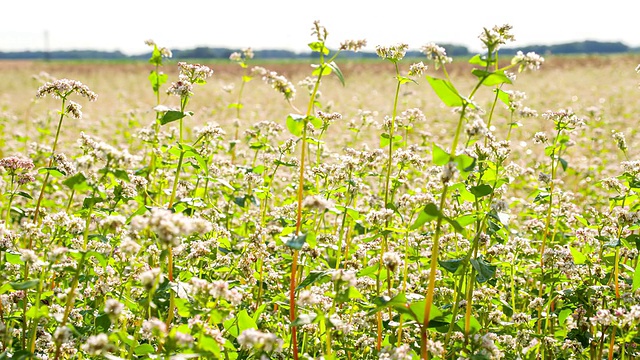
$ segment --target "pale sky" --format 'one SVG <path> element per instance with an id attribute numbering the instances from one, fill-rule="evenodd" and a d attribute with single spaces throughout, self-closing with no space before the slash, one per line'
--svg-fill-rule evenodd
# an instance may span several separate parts
<path id="1" fill-rule="evenodd" d="M 223 1 L 167 0 L 146 1 L 130 0 L 0 0 L 3 16 L 0 22 L 0 51 L 44 50 L 46 32 L 50 50 L 94 49 L 99 50 L 119 50 L 129 55 L 145 53 L 151 49 L 143 43 L 148 39 L 172 50 L 193 48 L 197 46 L 308 51 L 307 44 L 313 40 L 310 30 L 315 19 L 329 31 L 328 47 L 336 47 L 345 39 L 367 39 L 367 50 L 372 50 L 378 45 L 408 44 L 412 50 L 429 42 L 462 44 L 477 52 L 480 48 L 478 37 L 483 28 L 507 23 L 512 25 L 516 41 L 508 46 L 523 46 L 533 44 L 554 44 L 582 40 L 620 41 L 630 46 L 640 46 L 640 0 L 615 0 L 597 1 L 587 0 L 483 1 L 460 0 L 438 1 L 378 0 L 360 1 L 338 0 L 309 1 L 299 0 L 227 0 Z"/>

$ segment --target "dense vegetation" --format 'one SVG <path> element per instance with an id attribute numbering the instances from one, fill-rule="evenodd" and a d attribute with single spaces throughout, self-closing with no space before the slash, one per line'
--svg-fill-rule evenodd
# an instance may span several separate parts
<path id="1" fill-rule="evenodd" d="M 0 359 L 185 359 L 639 359 L 640 289 L 638 193 L 640 189 L 639 133 L 625 125 L 637 118 L 635 66 L 624 58 L 592 58 L 557 64 L 546 76 L 536 72 L 551 62 L 532 52 L 497 57 L 513 38 L 509 25 L 483 29 L 479 38 L 486 51 L 455 65 L 445 49 L 432 43 L 421 47 L 422 61 L 408 63 L 406 44 L 375 47 L 380 65 L 363 68 L 338 66 L 341 54 L 362 48 L 364 40 L 346 40 L 336 52 L 326 48 L 327 31 L 316 21 L 309 48 L 316 54 L 314 66 L 299 66 L 299 73 L 280 65 L 299 82 L 253 63 L 251 48 L 229 55 L 236 70 L 230 77 L 202 64 L 170 63 L 173 52 L 152 42 L 149 63 L 120 65 L 139 74 L 85 63 L 64 68 L 60 64 L 34 63 L 53 72 L 22 75 L 19 63 L 5 64 L 0 121 L 0 190 Z M 58 75 L 80 76 L 83 82 Z"/>

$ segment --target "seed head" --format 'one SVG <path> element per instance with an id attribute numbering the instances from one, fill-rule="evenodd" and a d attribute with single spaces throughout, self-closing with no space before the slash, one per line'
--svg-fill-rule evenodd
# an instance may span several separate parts
<path id="1" fill-rule="evenodd" d="M 452 62 L 452 58 L 447 56 L 445 48 L 439 46 L 434 43 L 428 43 L 421 48 L 421 51 L 425 54 L 427 58 L 434 61 L 436 69 L 440 68 L 439 67 Z"/>
<path id="2" fill-rule="evenodd" d="M 361 39 L 359 40 L 349 40 L 343 41 L 340 45 L 340 51 L 345 50 L 357 52 L 363 48 L 367 45 L 367 41 L 365 39 Z"/>
<path id="3" fill-rule="evenodd" d="M 181 97 L 187 97 L 192 95 L 193 84 L 186 79 L 182 79 L 172 83 L 171 85 L 167 90 L 167 94 L 174 95 Z"/>
<path id="4" fill-rule="evenodd" d="M 429 67 L 422 62 L 418 62 L 411 65 L 410 65 L 408 74 L 411 76 L 419 76 L 423 74 L 428 68 Z"/>
<path id="5" fill-rule="evenodd" d="M 17 156 L 10 156 L 0 160 L 0 167 L 4 168 L 10 172 L 14 172 L 19 169 L 27 171 L 34 168 L 34 164 L 31 159 Z"/>
<path id="6" fill-rule="evenodd" d="M 272 86 L 272 88 L 279 92 L 283 94 L 286 100 L 291 101 L 295 98 L 296 91 L 294 85 L 283 76 L 274 71 L 269 71 L 262 67 L 257 66 L 252 68 L 252 73 L 262 76 L 263 81 Z"/>
<path id="7" fill-rule="evenodd" d="M 383 255 L 382 259 L 383 265 L 387 268 L 392 272 L 394 272 L 401 263 L 402 265 L 402 259 L 398 253 L 394 252 L 385 252 Z"/>
<path id="8" fill-rule="evenodd" d="M 73 101 L 69 101 L 69 103 L 67 106 L 66 111 L 67 115 L 69 115 L 73 118 L 77 120 L 81 119 L 82 118 L 81 105 Z"/>
<path id="9" fill-rule="evenodd" d="M 180 69 L 180 75 L 183 75 L 189 82 L 194 83 L 198 83 L 203 84 L 207 78 L 213 76 L 214 71 L 210 68 L 204 65 L 198 64 L 189 64 L 185 62 L 179 62 L 178 65 Z"/>
<path id="10" fill-rule="evenodd" d="M 617 146 L 620 150 L 625 151 L 627 150 L 627 145 L 624 133 L 620 132 L 615 132 L 611 135 L 615 141 Z"/>
<path id="11" fill-rule="evenodd" d="M 512 59 L 511 63 L 520 65 L 518 71 L 521 72 L 526 69 L 533 70 L 538 70 L 544 62 L 544 58 L 534 52 L 529 52 L 525 55 L 522 51 L 518 51 L 516 55 Z"/>
<path id="12" fill-rule="evenodd" d="M 392 61 L 392 62 L 396 62 L 402 59 L 405 55 L 408 48 L 408 44 L 401 43 L 393 46 L 389 46 L 385 47 L 381 46 L 376 46 L 376 52 L 379 57 Z"/>
<path id="13" fill-rule="evenodd" d="M 108 299 L 105 303 L 104 313 L 115 316 L 119 316 L 124 308 L 124 305 L 117 300 L 115 299 Z"/>
<path id="14" fill-rule="evenodd" d="M 515 41 L 515 37 L 510 33 L 512 26 L 507 24 L 500 26 L 495 26 L 491 29 L 484 28 L 482 33 L 479 36 L 484 48 L 490 49 L 493 51 L 498 51 L 500 47 L 510 41 Z"/>
<path id="15" fill-rule="evenodd" d="M 241 347 L 259 352 L 260 351 L 268 352 L 279 351 L 282 347 L 283 341 L 274 334 L 262 332 L 252 328 L 243 331 L 237 338 L 237 340 Z"/>
<path id="16" fill-rule="evenodd" d="M 328 33 L 325 27 L 321 25 L 319 21 L 317 19 L 313 24 L 311 36 L 316 36 L 318 41 L 323 43 L 326 39 L 328 35 Z"/>
<path id="17" fill-rule="evenodd" d="M 112 346 L 109 343 L 108 335 L 104 333 L 100 333 L 100 334 L 89 337 L 85 343 L 81 347 L 83 351 L 90 355 L 99 355 L 109 351 Z"/>
<path id="18" fill-rule="evenodd" d="M 49 95 L 57 99 L 64 98 L 66 99 L 72 92 L 88 98 L 91 102 L 97 100 L 97 94 L 90 90 L 87 86 L 76 80 L 64 79 L 59 79 L 51 82 L 47 82 L 38 89 L 36 96 L 38 99 Z"/>

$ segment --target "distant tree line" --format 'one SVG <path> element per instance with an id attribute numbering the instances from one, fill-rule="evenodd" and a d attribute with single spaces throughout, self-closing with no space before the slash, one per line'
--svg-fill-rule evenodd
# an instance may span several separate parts
<path id="1" fill-rule="evenodd" d="M 514 54 L 518 51 L 528 52 L 532 51 L 542 55 L 557 54 L 601 54 L 640 53 L 640 48 L 632 48 L 620 42 L 587 41 L 575 42 L 553 45 L 534 45 L 515 48 L 504 48 L 500 51 L 504 54 Z M 126 55 L 119 51 L 74 50 L 72 51 L 34 51 L 0 52 L 0 59 L 23 59 L 68 60 L 99 59 L 107 60 L 122 59 L 149 59 L 150 53 L 136 55 Z M 173 57 L 178 60 L 195 59 L 226 59 L 238 49 L 224 48 L 198 47 L 191 49 L 173 51 Z M 305 59 L 316 55 L 309 52 L 297 52 L 279 49 L 269 49 L 265 50 L 253 50 L 257 59 Z M 451 44 L 442 45 L 447 51 L 448 55 L 454 57 L 472 55 L 466 46 Z M 340 56 L 346 58 L 360 59 L 377 57 L 376 53 L 364 51 L 356 53 L 350 52 L 344 52 Z M 418 57 L 423 56 L 420 51 L 412 50 L 407 52 L 406 57 Z"/>

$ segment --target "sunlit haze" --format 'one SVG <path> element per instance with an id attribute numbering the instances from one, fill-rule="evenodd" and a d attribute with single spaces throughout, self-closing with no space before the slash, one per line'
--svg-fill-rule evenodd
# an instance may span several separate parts
<path id="1" fill-rule="evenodd" d="M 640 46 L 640 40 L 637 36 L 637 17 L 640 12 L 640 2 L 627 0 L 591 1 L 561 1 L 541 0 L 529 2 L 485 2 L 465 0 L 446 2 L 397 0 L 384 2 L 331 0 L 313 2 L 294 0 L 269 1 L 259 0 L 231 1 L 137 1 L 131 0 L 91 1 L 83 0 L 61 1 L 5 1 L 0 29 L 0 51 L 45 50 L 118 50 L 128 55 L 141 54 L 150 50 L 143 42 L 150 38 L 159 45 L 173 50 L 193 48 L 197 46 L 308 51 L 306 44 L 312 40 L 310 33 L 313 21 L 318 20 L 329 32 L 328 45 L 335 46 L 347 39 L 367 39 L 367 51 L 378 45 L 405 43 L 416 49 L 428 42 L 461 44 L 473 50 L 479 49 L 478 35 L 483 28 L 507 23 L 512 25 L 516 40 L 512 47 L 539 44 L 548 45 L 582 40 L 620 41 L 629 46 Z"/>

